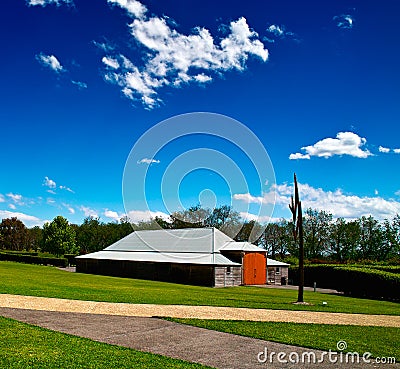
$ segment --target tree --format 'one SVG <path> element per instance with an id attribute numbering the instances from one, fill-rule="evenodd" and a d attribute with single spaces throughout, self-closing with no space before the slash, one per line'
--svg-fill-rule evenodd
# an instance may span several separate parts
<path id="1" fill-rule="evenodd" d="M 358 251 L 360 259 L 379 260 L 383 259 L 380 252 L 381 252 L 383 240 L 383 233 L 381 224 L 375 219 L 371 216 L 367 217 L 363 216 L 359 221 L 360 227 L 360 238 L 359 247 Z"/>
<path id="2" fill-rule="evenodd" d="M 188 228 L 201 228 L 206 226 L 206 221 L 211 215 L 210 209 L 203 209 L 199 203 L 198 205 L 190 207 L 189 209 L 178 212 L 175 212 L 170 216 L 171 220 L 171 228 L 175 229 Z"/>
<path id="3" fill-rule="evenodd" d="M 68 222 L 68 220 L 61 216 L 56 216 L 51 223 L 45 223 L 43 227 L 43 243 L 42 250 L 58 256 L 65 254 L 76 254 L 79 250 L 76 244 L 75 233 L 73 228 Z"/>
<path id="4" fill-rule="evenodd" d="M 302 303 L 304 302 L 304 246 L 303 223 L 302 206 L 299 197 L 298 187 L 296 174 L 294 174 L 294 188 L 295 196 L 291 195 L 291 202 L 289 205 L 292 214 L 292 218 L 293 236 L 295 242 L 299 239 L 299 279 L 298 298 L 297 302 Z"/>
<path id="5" fill-rule="evenodd" d="M 319 258 L 325 256 L 328 249 L 329 249 L 330 233 L 330 229 L 332 221 L 332 214 L 331 214 L 322 210 L 319 211 L 310 208 L 306 210 L 306 215 L 304 219 L 304 241 L 305 257 L 308 259 Z"/>
<path id="6" fill-rule="evenodd" d="M 255 220 L 251 220 L 243 223 L 239 231 L 235 237 L 234 238 L 235 241 L 242 242 L 250 242 L 258 246 L 261 242 L 260 237 L 257 238 L 259 239 L 251 239 L 256 235 L 262 235 L 262 226 Z"/>
<path id="7" fill-rule="evenodd" d="M 279 254 L 280 259 L 283 259 L 291 247 L 292 242 L 292 229 L 290 224 L 284 218 L 277 223 L 270 223 L 266 226 L 262 235 L 260 241 L 261 246 L 267 250 L 267 254 L 271 256 L 274 260 Z M 298 250 L 296 250 L 295 254 L 298 255 Z"/>
<path id="8" fill-rule="evenodd" d="M 39 226 L 35 226 L 35 227 L 28 229 L 27 230 L 27 249 L 31 250 L 35 250 L 35 251 L 41 248 L 42 244 L 42 230 Z"/>
<path id="9" fill-rule="evenodd" d="M 343 262 L 351 260 L 355 260 L 357 256 L 356 251 L 360 241 L 360 226 L 358 221 L 351 221 L 347 222 L 342 218 L 338 218 L 335 223 L 332 224 L 330 228 L 330 245 L 329 252 L 331 257 L 335 260 L 339 262 Z"/>
<path id="10" fill-rule="evenodd" d="M 2 220 L 0 224 L 0 235 L 1 247 L 2 249 L 18 251 L 23 250 L 27 248 L 27 229 L 23 222 L 14 217 L 8 218 Z"/>
<path id="11" fill-rule="evenodd" d="M 382 231 L 383 235 L 382 246 L 379 254 L 382 260 L 386 260 L 392 258 L 398 257 L 400 253 L 400 216 L 398 213 L 391 222 L 389 220 L 385 220 L 382 226 Z"/>

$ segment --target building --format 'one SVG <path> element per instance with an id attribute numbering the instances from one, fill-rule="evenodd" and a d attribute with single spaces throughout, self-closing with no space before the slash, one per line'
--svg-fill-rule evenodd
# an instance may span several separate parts
<path id="1" fill-rule="evenodd" d="M 216 287 L 259 284 L 265 284 L 267 280 L 266 267 L 266 251 L 248 242 L 236 242 L 216 228 L 186 228 L 188 229 L 136 231 L 101 251 L 76 257 L 77 272 L 125 277 Z"/>
<path id="2" fill-rule="evenodd" d="M 267 259 L 267 284 L 271 284 L 286 285 L 288 282 L 288 276 L 289 264 L 272 259 L 268 258 Z"/>

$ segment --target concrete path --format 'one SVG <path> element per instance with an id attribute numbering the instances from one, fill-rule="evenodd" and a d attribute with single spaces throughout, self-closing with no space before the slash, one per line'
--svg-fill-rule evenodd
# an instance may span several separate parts
<path id="1" fill-rule="evenodd" d="M 188 326 L 153 318 L 59 312 L 39 310 L 4 308 L 0 308 L 0 315 L 53 330 L 88 338 L 98 341 L 122 346 L 198 363 L 221 369 L 271 368 L 288 369 L 311 369 L 320 368 L 324 369 L 343 368 L 371 368 L 400 369 L 400 364 L 376 364 L 371 358 L 371 363 L 367 363 L 362 360 L 363 353 L 359 353 L 361 357 L 359 363 L 346 362 L 346 357 L 334 356 L 329 359 L 328 355 L 323 356 L 321 351 L 302 348 L 219 332 Z M 277 359 L 277 353 L 285 353 L 280 356 L 281 361 L 291 359 L 295 363 L 281 362 Z M 316 360 L 325 359 L 321 362 L 314 362 L 314 354 Z M 337 350 L 336 346 L 332 348 L 333 352 Z M 276 353 L 271 359 L 271 352 Z M 311 357 L 311 363 L 307 360 Z"/>
<path id="2" fill-rule="evenodd" d="M 396 327 L 400 327 L 400 316 L 355 314 L 320 312 L 241 308 L 205 306 L 166 305 L 115 303 L 73 300 L 16 295 L 0 294 L 0 307 L 60 312 L 84 313 L 141 317 L 164 317 L 210 319 L 266 321 L 305 323 L 330 324 Z"/>

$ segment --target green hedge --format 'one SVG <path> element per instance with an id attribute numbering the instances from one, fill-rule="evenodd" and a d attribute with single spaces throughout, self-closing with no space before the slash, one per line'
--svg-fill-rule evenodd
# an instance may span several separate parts
<path id="1" fill-rule="evenodd" d="M 38 256 L 38 252 L 24 251 L 5 250 L 4 250 L 1 250 L 0 253 L 5 254 L 19 255 L 23 255 Z"/>
<path id="2" fill-rule="evenodd" d="M 345 293 L 345 294 L 359 297 L 378 298 L 382 298 L 390 300 L 400 300 L 400 275 L 383 270 L 379 270 L 371 267 L 359 266 L 349 266 L 327 265 L 319 264 L 321 265 L 306 265 L 304 269 L 304 274 L 305 286 L 312 287 L 315 281 L 318 288 L 331 288 Z M 294 284 L 298 284 L 298 267 L 289 267 L 289 278 Z"/>
<path id="3" fill-rule="evenodd" d="M 68 267 L 68 260 L 64 258 L 42 257 L 16 253 L 10 253 L 0 252 L 0 260 L 7 261 L 12 261 L 26 263 L 30 264 L 34 264 L 51 265 L 59 267 Z"/>

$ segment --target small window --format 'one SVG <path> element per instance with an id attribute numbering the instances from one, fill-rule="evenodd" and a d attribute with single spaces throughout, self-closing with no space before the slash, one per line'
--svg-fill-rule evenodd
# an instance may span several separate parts
<path id="1" fill-rule="evenodd" d="M 280 274 L 280 267 L 276 267 L 275 272 L 276 274 Z"/>
<path id="2" fill-rule="evenodd" d="M 226 274 L 231 274 L 231 268 L 229 265 L 226 270 Z"/>

